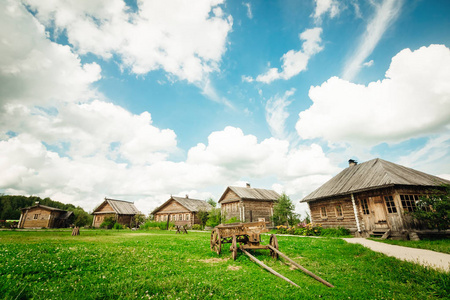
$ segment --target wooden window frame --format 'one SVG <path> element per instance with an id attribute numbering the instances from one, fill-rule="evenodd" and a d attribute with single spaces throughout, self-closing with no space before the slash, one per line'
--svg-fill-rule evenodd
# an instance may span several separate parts
<path id="1" fill-rule="evenodd" d="M 404 194 L 400 195 L 400 198 L 403 210 L 405 211 L 412 212 L 416 210 L 417 209 L 416 202 L 420 200 L 420 196 L 416 194 Z"/>
<path id="2" fill-rule="evenodd" d="M 335 206 L 335 211 L 336 217 L 339 221 L 340 220 L 344 219 L 343 209 L 342 204 L 338 204 L 336 205 Z M 340 210 L 340 214 L 338 213 Z"/>
<path id="3" fill-rule="evenodd" d="M 388 195 L 390 196 L 384 196 L 384 200 L 388 213 L 391 214 L 397 213 L 397 209 L 392 195 Z"/>
<path id="4" fill-rule="evenodd" d="M 328 218 L 327 213 L 326 206 L 322 206 L 321 208 L 320 206 L 320 215 L 322 219 L 326 219 Z"/>
<path id="5" fill-rule="evenodd" d="M 370 212 L 368 204 L 368 200 L 365 198 L 363 199 L 361 199 L 361 205 L 362 211 L 364 215 L 370 215 Z"/>

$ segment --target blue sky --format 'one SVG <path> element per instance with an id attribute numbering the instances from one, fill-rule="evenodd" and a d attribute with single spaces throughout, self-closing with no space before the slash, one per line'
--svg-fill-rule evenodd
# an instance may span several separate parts
<path id="1" fill-rule="evenodd" d="M 75 204 L 91 211 L 104 196 L 133 201 L 146 214 L 173 195 L 189 195 L 193 198 L 218 200 L 227 186 L 251 183 L 253 187 L 268 188 L 287 193 L 296 204 L 298 213 L 306 210 L 298 201 L 346 167 L 349 158 L 363 162 L 377 157 L 449 179 L 450 175 L 450 7 L 449 1 L 335 0 L 285 1 L 95 1 L 8 1 L 1 2 L 0 85 L 0 191 L 7 194 L 37 195 Z"/>

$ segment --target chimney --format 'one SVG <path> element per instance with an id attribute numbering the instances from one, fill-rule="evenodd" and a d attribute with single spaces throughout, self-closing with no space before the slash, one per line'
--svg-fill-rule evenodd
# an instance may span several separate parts
<path id="1" fill-rule="evenodd" d="M 252 188 L 251 187 L 250 183 L 246 183 L 246 187 L 248 188 Z"/>
<path id="2" fill-rule="evenodd" d="M 347 162 L 349 162 L 349 167 L 351 167 L 357 165 L 357 161 L 352 159 L 351 159 Z"/>
<path id="3" fill-rule="evenodd" d="M 187 193 L 185 197 L 186 197 L 187 200 L 189 197 Z"/>
<path id="4" fill-rule="evenodd" d="M 35 201 L 35 205 L 38 206 L 39 206 L 39 201 Z"/>

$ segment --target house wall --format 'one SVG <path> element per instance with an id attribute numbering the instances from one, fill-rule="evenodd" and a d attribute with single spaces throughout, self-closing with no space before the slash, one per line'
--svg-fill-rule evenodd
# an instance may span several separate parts
<path id="1" fill-rule="evenodd" d="M 322 200 L 318 201 L 309 202 L 312 223 L 317 224 L 321 224 L 323 228 L 337 227 L 340 226 L 348 229 L 353 232 L 357 231 L 356 219 L 354 213 L 352 202 L 350 197 L 341 197 L 339 198 Z M 340 205 L 342 212 L 342 216 L 338 216 L 336 207 Z M 325 208 L 326 212 L 326 217 L 321 212 L 321 208 Z"/>
<path id="2" fill-rule="evenodd" d="M 114 212 L 114 210 L 110 205 L 109 203 L 105 202 L 104 203 L 104 204 L 96 210 L 97 213 Z"/>
<path id="3" fill-rule="evenodd" d="M 23 212 L 24 215 L 22 217 L 21 224 L 19 224 L 19 228 L 53 228 L 54 223 L 54 219 L 60 215 L 60 212 L 48 210 L 41 207 L 37 207 L 29 209 Z"/>
<path id="4" fill-rule="evenodd" d="M 107 214 L 94 214 L 93 227 L 98 228 L 99 228 L 102 223 L 103 223 L 106 218 L 108 218 L 113 217 L 111 218 L 116 219 L 116 214 L 114 213 L 111 213 Z"/>
<path id="5" fill-rule="evenodd" d="M 155 219 L 157 222 L 167 221 L 167 218 L 170 217 L 170 221 L 176 225 L 186 225 L 190 227 L 195 224 L 200 224 L 199 220 L 196 216 L 196 214 L 190 211 L 176 201 L 172 200 L 163 207 L 158 211 L 154 213 Z"/>

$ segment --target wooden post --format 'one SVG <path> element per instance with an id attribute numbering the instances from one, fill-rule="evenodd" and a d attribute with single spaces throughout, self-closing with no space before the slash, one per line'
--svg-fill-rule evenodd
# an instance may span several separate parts
<path id="1" fill-rule="evenodd" d="M 275 252 L 290 262 L 295 266 L 301 270 L 305 273 L 310 276 L 329 287 L 335 287 L 329 283 L 313 273 L 308 270 L 297 263 L 281 252 L 277 249 L 273 247 L 270 245 L 268 245 L 268 248 Z"/>
<path id="2" fill-rule="evenodd" d="M 253 256 L 248 252 L 245 250 L 240 248 L 240 250 L 244 252 L 246 255 L 250 257 L 250 259 L 257 263 L 259 265 L 267 270 L 274 275 L 284 280 L 297 287 L 301 287 L 298 285 L 282 275 L 275 271 Z"/>
<path id="3" fill-rule="evenodd" d="M 170 214 L 167 215 L 167 219 L 166 230 L 170 229 L 169 228 L 170 216 Z"/>

